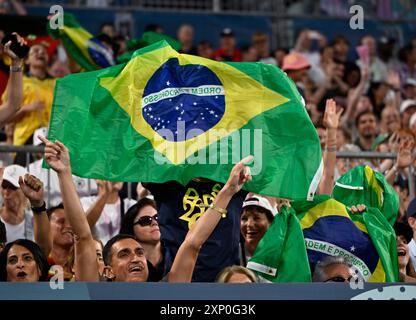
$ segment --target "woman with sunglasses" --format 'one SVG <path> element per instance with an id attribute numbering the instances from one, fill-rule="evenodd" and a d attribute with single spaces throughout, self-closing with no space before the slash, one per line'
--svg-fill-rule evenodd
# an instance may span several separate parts
<path id="1" fill-rule="evenodd" d="M 122 220 L 120 233 L 131 235 L 137 238 L 144 249 L 149 271 L 148 282 L 156 282 L 161 280 L 165 274 L 164 251 L 161 241 L 161 235 L 158 222 L 158 218 L 155 201 L 148 198 L 142 198 L 128 210 Z"/>

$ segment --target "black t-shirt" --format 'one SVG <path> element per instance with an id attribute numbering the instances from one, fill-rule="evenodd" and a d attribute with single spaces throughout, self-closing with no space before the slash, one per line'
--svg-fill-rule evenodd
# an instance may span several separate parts
<path id="1" fill-rule="evenodd" d="M 166 271 L 170 271 L 173 262 L 177 251 L 182 243 L 190 227 L 206 210 L 221 189 L 224 184 L 211 181 L 203 182 L 190 181 L 185 187 L 175 181 L 170 181 L 162 184 L 146 183 L 145 186 L 153 195 L 157 204 L 161 234 L 161 238 L 165 246 L 165 263 Z M 220 271 L 227 266 L 239 264 L 239 251 L 240 217 L 243 202 L 247 193 L 240 190 L 231 200 L 227 208 L 228 212 L 227 217 L 221 220 L 211 235 L 200 250 L 193 275 L 192 282 L 213 282 Z"/>

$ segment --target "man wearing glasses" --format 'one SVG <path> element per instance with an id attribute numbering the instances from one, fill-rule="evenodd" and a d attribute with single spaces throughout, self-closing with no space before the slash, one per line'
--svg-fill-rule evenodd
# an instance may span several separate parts
<path id="1" fill-rule="evenodd" d="M 352 269 L 352 265 L 344 258 L 340 256 L 328 256 L 317 264 L 313 276 L 313 282 L 341 282 L 350 283 L 350 281 L 354 279 L 354 273 Z"/>

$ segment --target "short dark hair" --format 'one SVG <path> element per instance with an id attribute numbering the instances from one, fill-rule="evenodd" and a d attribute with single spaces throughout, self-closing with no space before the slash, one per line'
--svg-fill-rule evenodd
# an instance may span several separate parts
<path id="1" fill-rule="evenodd" d="M 132 239 L 138 242 L 139 244 L 139 242 L 136 237 L 132 236 L 133 235 L 123 234 L 122 233 L 115 236 L 108 241 L 104 247 L 103 252 L 103 256 L 104 262 L 106 266 L 110 266 L 111 265 L 112 253 L 112 247 L 115 243 L 124 239 Z"/>
<path id="2" fill-rule="evenodd" d="M 59 204 L 48 209 L 47 210 L 47 215 L 49 219 L 50 220 L 53 213 L 55 211 L 58 209 L 64 209 L 64 206 L 62 202 L 60 203 Z"/>
<path id="3" fill-rule="evenodd" d="M 358 128 L 358 124 L 361 117 L 367 114 L 371 114 L 372 115 L 377 119 L 377 117 L 373 111 L 368 110 L 364 110 L 362 111 L 356 116 L 355 123 L 356 128 Z"/>
<path id="4" fill-rule="evenodd" d="M 150 206 L 157 210 L 156 202 L 154 200 L 147 198 L 141 198 L 136 204 L 129 208 L 129 209 L 124 216 L 121 223 L 120 233 L 123 234 L 132 235 L 130 236 L 135 236 L 134 229 L 134 220 L 139 213 L 141 209 L 147 206 Z"/>
<path id="5" fill-rule="evenodd" d="M 7 281 L 7 257 L 10 250 L 14 245 L 18 245 L 24 247 L 29 250 L 32 254 L 40 271 L 39 281 L 46 281 L 48 276 L 49 266 L 46 257 L 41 249 L 38 244 L 30 240 L 24 239 L 19 239 L 14 241 L 7 244 L 4 249 L 0 254 L 0 281 Z"/>
<path id="6" fill-rule="evenodd" d="M 0 243 L 5 243 L 7 240 L 5 224 L 0 220 Z"/>

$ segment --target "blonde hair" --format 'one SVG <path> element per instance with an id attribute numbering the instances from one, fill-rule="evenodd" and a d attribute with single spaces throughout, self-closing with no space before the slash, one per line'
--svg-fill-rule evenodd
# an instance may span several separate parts
<path id="1" fill-rule="evenodd" d="M 250 270 L 244 267 L 236 265 L 232 265 L 234 266 L 229 266 L 225 268 L 217 275 L 216 282 L 219 283 L 228 283 L 230 279 L 233 275 L 237 273 L 245 275 L 252 281 L 250 282 L 257 283 L 257 279 L 256 275 Z"/>

